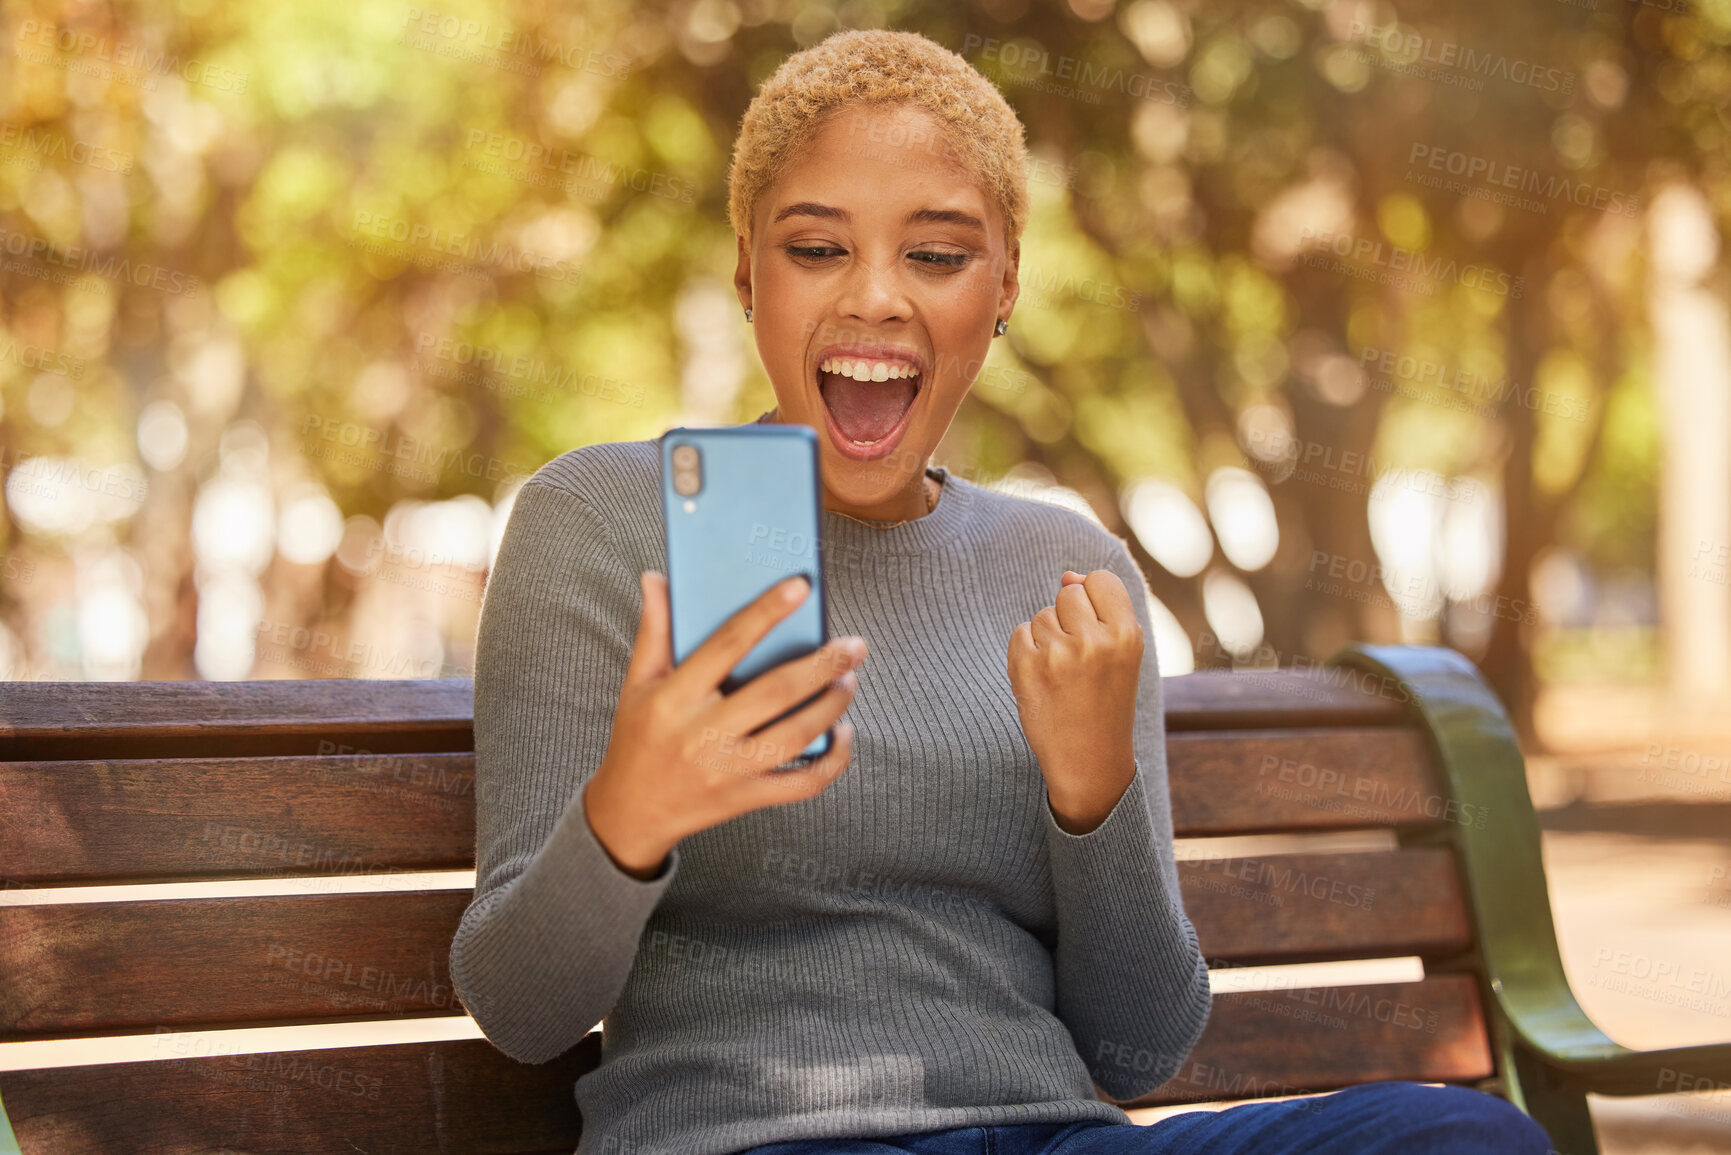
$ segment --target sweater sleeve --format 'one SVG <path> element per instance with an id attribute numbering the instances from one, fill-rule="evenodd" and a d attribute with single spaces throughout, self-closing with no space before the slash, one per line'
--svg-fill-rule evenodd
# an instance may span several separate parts
<path id="1" fill-rule="evenodd" d="M 678 869 L 678 850 L 655 879 L 638 880 L 616 865 L 588 825 L 581 792 L 605 754 L 642 607 L 638 577 L 619 554 L 603 521 L 580 496 L 552 483 L 531 478 L 518 492 L 485 588 L 477 627 L 474 708 L 477 886 L 453 939 L 450 962 L 455 990 L 488 1039 L 503 1053 L 522 1062 L 544 1063 L 567 1051 L 609 1013 L 630 971 L 644 925 Z"/>
<path id="2" fill-rule="evenodd" d="M 1058 827 L 1046 797 L 1046 838 L 1054 881 L 1058 931 L 1055 954 L 1057 1015 L 1065 1024 L 1098 1087 L 1117 1101 L 1129 1101 L 1155 1088 L 1177 1072 L 1203 1030 L 1211 1007 L 1208 974 L 1194 928 L 1183 911 L 1174 858 L 1172 823 L 1167 781 L 1163 708 L 1146 580 L 1120 541 L 1107 565 L 1130 591 L 1144 639 L 1134 726 L 1135 774 L 1115 806 L 1098 827 L 1079 836 Z"/>

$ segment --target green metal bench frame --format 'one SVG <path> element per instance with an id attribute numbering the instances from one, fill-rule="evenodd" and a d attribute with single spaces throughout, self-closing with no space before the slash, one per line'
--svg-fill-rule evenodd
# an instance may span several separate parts
<path id="1" fill-rule="evenodd" d="M 1393 680 L 1410 696 L 1412 709 L 1423 719 L 1451 797 L 1496 816 L 1486 827 L 1450 824 L 1430 836 L 1452 839 L 1464 877 L 1464 888 L 1479 934 L 1476 964 L 1494 1054 L 1506 1097 L 1545 1127 L 1561 1155 L 1598 1155 L 1598 1147 L 1585 1095 L 1636 1096 L 1677 1090 L 1664 1084 L 1666 1071 L 1722 1082 L 1731 1081 L 1731 1042 L 1643 1051 L 1629 1049 L 1608 1038 L 1577 1002 L 1563 969 L 1541 854 L 1540 831 L 1527 786 L 1524 761 L 1504 706 L 1467 657 L 1443 647 L 1352 644 L 1331 657 L 1326 665 L 1356 668 Z"/>

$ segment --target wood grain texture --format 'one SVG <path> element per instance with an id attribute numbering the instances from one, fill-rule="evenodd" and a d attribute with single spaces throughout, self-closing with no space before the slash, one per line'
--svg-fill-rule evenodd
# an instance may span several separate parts
<path id="1" fill-rule="evenodd" d="M 574 1049 L 546 1065 L 517 1064 L 483 1040 L 240 1055 L 0 1073 L 0 1093 L 24 1155 L 108 1155 L 117 1151 L 150 1155 L 204 1155 L 222 1151 L 255 1153 L 362 1152 L 372 1155 L 471 1152 L 483 1155 L 572 1152 L 582 1129 L 571 1088 L 599 1059 L 599 1034 L 591 1033 Z"/>
<path id="2" fill-rule="evenodd" d="M 451 942 L 471 891 L 409 891 L 397 892 L 0 907 L 0 1036 L 0 1041 L 108 1033 L 149 1032 L 159 1027 L 217 1027 L 464 1013 L 447 971 Z"/>
<path id="3" fill-rule="evenodd" d="M 471 891 L 417 891 L 9 907 L 0 907 L 0 972 L 18 977 L 0 990 L 0 1040 L 185 1027 L 462 1013 L 447 972 L 449 947 Z M 1410 848 L 1392 852 L 1295 855 L 1180 863 L 1184 902 L 1208 959 L 1232 962 L 1276 962 L 1457 952 L 1471 941 L 1450 851 L 1445 848 Z"/>
<path id="4" fill-rule="evenodd" d="M 228 1148 L 256 1152 L 355 1149 L 370 1153 L 434 1151 L 570 1152 L 581 1131 L 569 1087 L 599 1060 L 598 1035 L 591 1034 L 575 1049 L 549 1065 L 517 1065 L 481 1040 L 163 1061 L 0 1074 L 0 1089 L 25 1154 L 127 1151 L 184 1155 Z M 1124 1106 L 1144 1106 L 1326 1091 L 1385 1078 L 1469 1084 L 1490 1074 L 1492 1063 L 1473 977 L 1443 974 L 1412 983 L 1219 994 L 1203 1036 L 1173 1080 Z M 1128 1045 L 1102 1047 L 1089 1065 L 1134 1068 L 1154 1060 Z"/>
<path id="5" fill-rule="evenodd" d="M 0 760 L 265 755 L 357 752 L 340 747 L 363 747 L 377 753 L 472 750 L 472 679 L 345 679 L 264 680 L 228 682 L 9 682 L 0 698 Z"/>
<path id="6" fill-rule="evenodd" d="M 22 762 L 0 763 L 0 814 L 10 815 L 3 868 L 13 884 L 32 885 L 377 872 L 474 868 L 474 753 L 420 754 Z"/>
<path id="7" fill-rule="evenodd" d="M 474 845 L 474 754 L 453 753 L 0 762 L 0 812 L 17 818 L 10 831 L 4 870 L 14 884 L 34 885 L 472 868 Z M 1422 735 L 1404 726 L 1173 733 L 1168 739 L 1169 783 L 1177 835 L 1196 836 L 1476 820 L 1476 816 L 1448 802 L 1435 785 Z"/>
<path id="8" fill-rule="evenodd" d="M 1406 726 L 1353 727 L 1171 732 L 1167 741 L 1169 787 L 1176 835 L 1183 837 L 1397 825 L 1430 825 L 1445 821 L 1476 822 L 1482 817 L 1451 803 L 1438 785 L 1426 739 L 1421 731 Z"/>
<path id="9" fill-rule="evenodd" d="M 315 678 L 221 682 L 10 682 L 0 700 L 0 760 L 320 754 L 320 742 L 363 746 L 378 753 L 472 750 L 473 679 L 455 678 L 387 680 Z M 1163 700 L 1169 731 L 1284 726 L 1393 724 L 1401 720 L 1405 705 L 1398 690 L 1360 671 L 1315 668 L 1258 672 L 1205 671 L 1162 680 Z"/>
<path id="10" fill-rule="evenodd" d="M 1306 854 L 1180 862 L 1179 874 L 1185 909 L 1195 927 L 1205 958 L 1240 963 L 1287 963 L 1352 958 L 1455 954 L 1471 945 L 1471 929 L 1452 850 L 1444 847 L 1416 847 L 1387 852 Z"/>
<path id="11" fill-rule="evenodd" d="M 1202 1038 L 1175 1077 L 1125 1107 L 1251 1098 L 1332 1090 L 1364 1082 L 1391 1080 L 1468 1083 L 1491 1075 L 1492 1061 L 1474 977 L 1449 973 L 1407 983 L 1218 994 Z M 1122 1047 L 1090 1061 L 1133 1067 L 1141 1056 Z"/>
<path id="12" fill-rule="evenodd" d="M 1391 680 L 1377 678 L 1359 670 L 1308 668 L 1299 670 L 1239 671 L 1207 670 L 1161 680 L 1167 731 L 1313 726 L 1381 725 L 1398 724 L 1406 715 L 1405 692 Z"/>

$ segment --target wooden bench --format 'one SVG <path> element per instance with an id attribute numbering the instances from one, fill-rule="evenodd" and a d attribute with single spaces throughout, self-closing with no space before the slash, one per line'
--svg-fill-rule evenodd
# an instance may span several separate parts
<path id="1" fill-rule="evenodd" d="M 1178 1076 L 1128 1107 L 1323 1091 L 1371 1080 L 1406 1079 L 1473 1085 L 1505 1095 L 1541 1121 L 1565 1155 L 1597 1151 L 1584 1094 L 1644 1095 L 1731 1077 L 1731 1045 L 1631 1053 L 1599 1033 L 1571 996 L 1557 950 L 1523 764 L 1501 706 L 1465 658 L 1438 648 L 1353 646 L 1311 671 L 1197 674 L 1165 681 L 1172 804 L 1179 838 L 1382 830 L 1382 849 L 1180 858 L 1186 904 L 1212 967 L 1420 956 L 1420 981 L 1218 993 L 1206 1032 Z M 473 759 L 470 681 L 394 681 L 327 680 L 218 683 L 8 683 L 0 702 L 0 876 L 9 888 L 473 869 Z M 450 941 L 471 892 L 450 889 L 0 906 L 0 1042 L 460 1015 L 447 969 Z M 598 1033 L 555 1062 L 527 1067 L 472 1039 L 0 1072 L 0 1100 L 26 1152 L 352 1151 L 572 1152 L 581 1129 L 570 1088 L 599 1059 Z"/>

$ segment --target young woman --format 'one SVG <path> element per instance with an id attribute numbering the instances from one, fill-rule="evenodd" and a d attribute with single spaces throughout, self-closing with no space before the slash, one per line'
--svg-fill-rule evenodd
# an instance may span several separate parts
<path id="1" fill-rule="evenodd" d="M 1209 978 L 1176 884 L 1161 702 L 1144 581 L 1122 541 L 1072 511 L 991 491 L 927 464 L 1016 303 L 1019 241 L 1027 213 L 1023 127 L 995 88 L 957 55 L 911 32 L 842 32 L 786 60 L 745 112 L 730 174 L 730 215 L 738 236 L 737 290 L 779 402 L 759 419 L 820 430 L 830 644 L 723 697 L 717 686 L 736 661 L 807 593 L 798 577 L 771 587 L 677 668 L 671 666 L 656 442 L 602 443 L 564 453 L 520 489 L 483 601 L 475 670 L 478 888 L 453 943 L 451 970 L 463 1002 L 499 1049 L 525 1063 L 552 1060 L 604 1019 L 603 1061 L 574 1088 L 585 1123 L 579 1153 L 1056 1152 L 1546 1152 L 1544 1133 L 1511 1105 L 1477 1091 L 1393 1083 L 1134 1126 L 1119 1106 L 1175 1074 L 1207 1022 Z M 834 723 L 833 751 L 803 770 L 772 771 Z M 813 703 L 757 736 L 750 731 L 821 689 Z"/>

